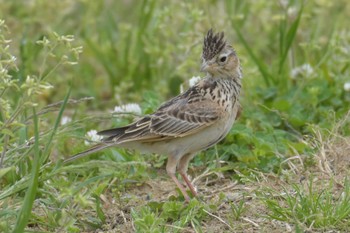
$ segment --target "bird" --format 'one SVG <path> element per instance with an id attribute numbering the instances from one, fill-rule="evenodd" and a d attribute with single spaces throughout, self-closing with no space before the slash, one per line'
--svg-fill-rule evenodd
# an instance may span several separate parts
<path id="1" fill-rule="evenodd" d="M 109 129 L 98 132 L 104 138 L 98 144 L 65 160 L 64 163 L 68 163 L 76 159 L 110 147 L 117 147 L 138 150 L 144 153 L 154 153 L 167 155 L 166 172 L 174 182 L 181 192 L 186 202 L 191 200 L 185 189 L 186 184 L 194 198 L 197 196 L 197 191 L 193 186 L 187 174 L 189 163 L 197 153 L 215 145 L 227 135 L 241 109 L 239 101 L 241 88 L 242 70 L 240 61 L 234 49 L 225 39 L 224 32 L 215 33 L 211 28 L 204 37 L 201 59 L 201 71 L 207 75 L 198 81 L 195 85 L 164 103 L 155 111 L 151 114 L 143 116 L 131 124 L 121 127 Z M 177 179 L 176 172 L 180 173 L 185 186 Z"/>

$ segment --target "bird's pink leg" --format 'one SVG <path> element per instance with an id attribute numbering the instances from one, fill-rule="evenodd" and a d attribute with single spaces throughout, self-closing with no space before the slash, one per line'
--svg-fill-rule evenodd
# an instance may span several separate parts
<path id="1" fill-rule="evenodd" d="M 197 196 L 197 193 L 191 182 L 188 177 L 187 172 L 189 161 L 193 158 L 195 154 L 186 154 L 180 159 L 178 168 L 179 172 L 183 179 L 186 183 L 190 190 L 193 195 L 193 196 Z"/>
<path id="2" fill-rule="evenodd" d="M 186 201 L 187 202 L 191 201 L 184 187 L 179 181 L 176 177 L 175 174 L 178 160 L 176 157 L 170 156 L 168 158 L 167 166 L 166 164 L 166 169 L 168 174 L 172 179 L 180 190 L 184 197 Z"/>
<path id="3" fill-rule="evenodd" d="M 181 172 L 179 172 L 183 179 L 186 183 L 194 197 L 197 196 L 197 193 L 191 182 L 188 177 L 187 174 L 180 171 Z"/>
<path id="4" fill-rule="evenodd" d="M 187 203 L 188 202 L 190 201 L 190 198 L 186 192 L 185 188 L 183 186 L 178 180 L 175 175 L 176 174 L 170 174 L 168 173 L 170 177 L 171 177 L 178 187 L 183 195 Z"/>

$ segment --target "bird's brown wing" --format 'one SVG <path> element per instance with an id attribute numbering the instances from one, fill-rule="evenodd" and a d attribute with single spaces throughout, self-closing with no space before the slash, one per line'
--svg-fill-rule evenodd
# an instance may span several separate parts
<path id="1" fill-rule="evenodd" d="M 151 120 L 150 129 L 152 133 L 174 137 L 183 137 L 194 133 L 216 122 L 223 115 L 223 111 L 221 107 L 212 101 L 208 100 L 202 100 L 196 102 L 188 103 L 184 105 L 168 109 L 164 111 L 160 111 L 154 114 Z"/>
<path id="2" fill-rule="evenodd" d="M 191 89 L 179 96 L 178 96 L 163 104 L 157 111 L 150 115 L 148 115 L 136 122 L 125 127 L 112 129 L 99 132 L 98 134 L 106 137 L 104 141 L 107 142 L 113 141 L 119 143 L 133 141 L 158 141 L 176 137 L 182 137 L 190 135 L 197 132 L 202 129 L 211 125 L 221 118 L 225 112 L 216 102 L 203 98 L 195 89 Z"/>

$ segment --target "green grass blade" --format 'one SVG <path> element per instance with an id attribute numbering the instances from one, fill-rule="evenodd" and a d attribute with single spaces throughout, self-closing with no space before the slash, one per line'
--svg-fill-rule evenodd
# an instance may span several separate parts
<path id="1" fill-rule="evenodd" d="M 108 75 L 109 79 L 113 85 L 119 84 L 118 83 L 118 81 L 119 79 L 114 78 L 117 77 L 117 73 L 114 67 L 114 63 L 111 63 L 110 60 L 112 56 L 110 56 L 111 54 L 106 55 L 105 52 L 102 51 L 94 41 L 84 34 L 83 33 L 83 37 L 85 41 L 85 42 L 94 55 L 94 56 L 99 58 L 99 60 L 98 60 L 105 70 Z"/>
<path id="2" fill-rule="evenodd" d="M 328 36 L 327 35 L 328 40 L 325 44 L 325 46 L 320 50 L 325 52 L 324 53 L 323 56 L 321 56 L 316 65 L 316 67 L 318 67 L 322 65 L 320 64 L 324 64 L 331 55 L 332 54 L 332 50 L 331 41 L 334 40 L 334 39 L 338 32 L 337 30 L 337 26 L 339 22 L 339 17 L 340 19 L 339 13 L 333 20 L 333 27 L 331 27 L 331 30 Z M 349 63 L 346 65 L 347 67 L 349 64 Z M 345 66 L 345 71 L 346 69 L 346 67 Z M 342 73 L 344 72 L 343 70 Z"/>
<path id="3" fill-rule="evenodd" d="M 279 72 L 277 73 L 281 74 L 283 69 L 284 64 L 288 54 L 289 49 L 290 49 L 293 42 L 295 38 L 296 33 L 299 26 L 299 25 L 303 10 L 303 5 L 302 5 L 296 20 L 293 22 L 287 33 L 285 43 L 283 43 L 285 47 L 283 49 L 281 59 L 279 65 Z"/>
<path id="4" fill-rule="evenodd" d="M 50 145 L 51 145 L 53 139 L 55 134 L 56 134 L 58 126 L 59 126 L 64 110 L 68 101 L 71 91 L 71 87 L 70 87 L 61 106 L 60 110 L 56 119 L 53 130 L 52 131 L 48 141 L 46 144 L 45 149 L 43 155 L 41 159 L 41 164 L 45 164 L 49 156 Z"/>
<path id="5" fill-rule="evenodd" d="M 280 21 L 279 30 L 279 57 L 282 57 L 283 56 L 285 37 L 285 33 L 287 26 L 286 21 L 288 20 L 284 19 L 286 20 L 282 20 Z M 287 17 L 286 15 L 285 17 Z"/>
<path id="6" fill-rule="evenodd" d="M 259 59 L 255 54 L 252 49 L 247 42 L 243 36 L 241 32 L 236 23 L 231 20 L 231 23 L 233 26 L 240 41 L 246 49 L 248 53 L 254 62 L 258 67 L 259 70 L 262 75 L 265 82 L 266 86 L 271 86 L 271 84 L 270 79 L 273 83 L 274 81 L 273 76 L 269 74 L 265 65 L 262 61 L 262 59 Z"/>
<path id="7" fill-rule="evenodd" d="M 31 177 L 27 191 L 23 202 L 22 207 L 18 215 L 16 224 L 13 232 L 18 233 L 23 232 L 25 227 L 26 227 L 29 217 L 30 216 L 33 204 L 36 194 L 38 186 L 38 180 L 40 164 L 40 160 L 39 139 L 39 135 L 38 120 L 35 109 L 33 107 L 34 125 L 34 135 L 35 139 L 34 146 L 34 152 L 33 167 L 31 173 Z"/>
<path id="8" fill-rule="evenodd" d="M 86 180 L 82 182 L 73 189 L 75 190 L 72 190 L 73 195 L 75 195 L 80 192 L 82 188 L 87 186 L 92 183 L 96 183 L 94 182 L 101 180 L 105 180 L 109 178 L 112 178 L 116 175 L 113 173 L 107 173 L 109 174 L 105 174 L 93 177 Z"/>

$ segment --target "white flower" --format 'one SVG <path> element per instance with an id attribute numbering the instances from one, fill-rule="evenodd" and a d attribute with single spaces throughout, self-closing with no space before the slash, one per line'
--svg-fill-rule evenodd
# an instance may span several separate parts
<path id="1" fill-rule="evenodd" d="M 191 87 L 195 85 L 201 78 L 202 77 L 197 76 L 193 76 L 189 81 L 189 86 Z"/>
<path id="2" fill-rule="evenodd" d="M 350 82 L 346 82 L 345 84 L 344 82 L 344 90 L 348 92 L 350 92 Z"/>
<path id="3" fill-rule="evenodd" d="M 287 8 L 289 4 L 289 0 L 281 0 L 279 1 L 281 5 L 283 8 Z"/>
<path id="4" fill-rule="evenodd" d="M 72 119 L 71 118 L 67 116 L 63 116 L 61 119 L 61 123 L 60 121 L 61 125 L 64 125 L 72 121 Z"/>
<path id="5" fill-rule="evenodd" d="M 11 62 L 14 62 L 18 59 L 14 56 L 11 56 L 11 60 L 10 58 Z"/>
<path id="6" fill-rule="evenodd" d="M 140 106 L 138 104 L 134 103 L 129 103 L 131 104 L 120 105 L 122 106 L 116 106 L 114 109 L 113 113 L 132 113 L 137 115 L 141 115 L 142 111 Z"/>
<path id="7" fill-rule="evenodd" d="M 26 79 L 26 83 L 29 84 L 33 84 L 35 80 L 28 75 L 27 75 Z"/>
<path id="8" fill-rule="evenodd" d="M 183 93 L 184 91 L 184 89 L 183 84 L 180 84 L 180 93 Z"/>
<path id="9" fill-rule="evenodd" d="M 302 76 L 307 77 L 311 76 L 314 72 L 314 71 L 311 65 L 309 64 L 304 64 L 298 67 L 294 67 L 296 68 L 292 69 L 290 74 L 293 79 L 294 79 L 301 75 Z"/>
<path id="10" fill-rule="evenodd" d="M 98 135 L 96 130 L 91 130 L 87 132 L 85 136 L 86 138 L 86 140 L 84 142 L 85 145 L 90 145 L 91 143 L 100 142 L 103 137 L 99 135 Z"/>
<path id="11" fill-rule="evenodd" d="M 296 7 L 289 7 L 287 11 L 288 16 L 291 18 L 295 18 L 296 17 L 298 12 Z"/>

